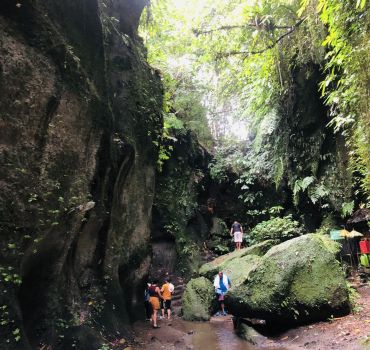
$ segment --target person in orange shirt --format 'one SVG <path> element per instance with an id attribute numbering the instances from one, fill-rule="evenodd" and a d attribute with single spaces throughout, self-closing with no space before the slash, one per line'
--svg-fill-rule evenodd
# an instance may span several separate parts
<path id="1" fill-rule="evenodd" d="M 161 310 L 162 316 L 164 319 L 165 310 L 166 308 L 167 313 L 167 317 L 170 321 L 171 317 L 171 302 L 172 294 L 174 290 L 174 286 L 171 282 L 171 278 L 169 277 L 168 277 L 163 285 L 161 289 L 162 296 L 163 298 L 161 304 Z"/>

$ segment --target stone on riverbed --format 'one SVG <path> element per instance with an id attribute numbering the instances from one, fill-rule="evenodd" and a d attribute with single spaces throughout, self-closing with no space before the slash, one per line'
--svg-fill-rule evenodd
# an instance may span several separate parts
<path id="1" fill-rule="evenodd" d="M 278 324 L 286 323 L 291 324 L 325 319 L 331 316 L 349 311 L 349 298 L 345 279 L 339 263 L 335 258 L 335 246 L 329 239 L 323 236 L 308 234 L 285 242 L 272 248 L 257 262 L 253 268 L 246 272 L 245 278 L 239 278 L 226 296 L 226 305 L 231 313 L 239 317 L 258 317 Z M 233 260 L 235 272 L 240 270 L 240 257 Z"/>
<path id="2" fill-rule="evenodd" d="M 236 332 L 238 336 L 252 344 L 260 346 L 268 340 L 268 338 L 264 336 L 259 333 L 252 327 L 244 323 L 240 323 L 237 327 Z"/>

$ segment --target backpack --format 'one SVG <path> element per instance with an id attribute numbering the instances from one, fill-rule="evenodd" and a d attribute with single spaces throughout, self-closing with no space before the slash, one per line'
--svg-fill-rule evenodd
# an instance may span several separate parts
<path id="1" fill-rule="evenodd" d="M 149 291 L 146 289 L 144 292 L 144 301 L 149 301 L 150 297 Z"/>

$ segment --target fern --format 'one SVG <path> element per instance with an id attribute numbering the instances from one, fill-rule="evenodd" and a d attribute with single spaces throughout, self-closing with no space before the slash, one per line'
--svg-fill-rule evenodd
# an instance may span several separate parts
<path id="1" fill-rule="evenodd" d="M 308 193 L 309 197 L 313 204 L 316 204 L 319 200 L 324 198 L 329 194 L 329 190 L 322 184 L 320 184 L 308 191 Z"/>
<path id="2" fill-rule="evenodd" d="M 302 181 L 301 184 L 301 188 L 303 192 L 313 183 L 314 183 L 316 179 L 314 178 L 316 177 L 310 176 L 309 177 L 305 177 Z"/>
<path id="3" fill-rule="evenodd" d="M 350 201 L 352 202 L 344 202 L 342 205 L 342 209 L 341 214 L 342 218 L 346 218 L 344 217 L 351 215 L 354 209 L 354 201 Z"/>
<path id="4" fill-rule="evenodd" d="M 316 181 L 315 177 L 311 176 L 301 179 L 299 179 L 295 181 L 293 191 L 293 200 L 295 205 L 297 205 L 299 200 L 299 194 L 302 190 L 302 192 L 306 191 L 309 186 Z"/>

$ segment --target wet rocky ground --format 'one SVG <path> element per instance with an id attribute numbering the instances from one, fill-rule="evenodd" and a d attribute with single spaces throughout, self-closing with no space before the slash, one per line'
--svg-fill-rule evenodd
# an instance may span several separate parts
<path id="1" fill-rule="evenodd" d="M 370 284 L 368 283 L 356 287 L 360 295 L 355 313 L 339 318 L 335 318 L 331 319 L 326 322 L 321 322 L 310 325 L 304 326 L 285 332 L 275 339 L 272 340 L 288 346 L 293 346 L 297 349 L 332 350 L 355 350 L 370 349 Z"/>
<path id="2" fill-rule="evenodd" d="M 169 350 L 173 349 L 186 350 L 205 350 L 210 349 L 215 350 L 227 348 L 229 350 L 254 350 L 258 349 L 291 350 L 305 349 L 316 350 L 361 350 L 370 349 L 370 283 L 356 286 L 359 296 L 356 312 L 341 318 L 334 318 L 327 321 L 303 326 L 283 332 L 277 335 L 269 336 L 260 344 L 254 346 L 238 338 L 234 333 L 231 316 L 223 317 L 214 317 L 208 322 L 199 323 L 193 322 L 186 322 L 176 316 L 172 321 L 164 320 L 159 321 L 160 329 L 153 329 L 149 322 L 137 322 L 134 326 L 135 338 L 131 349 Z"/>

